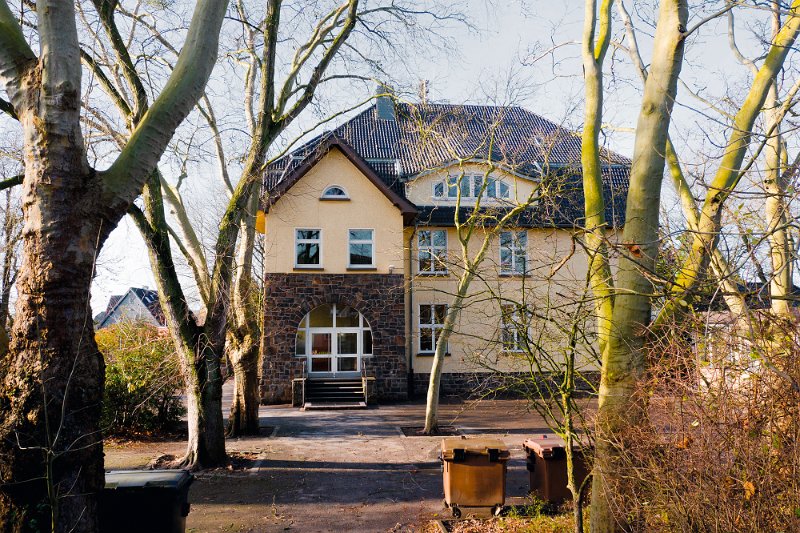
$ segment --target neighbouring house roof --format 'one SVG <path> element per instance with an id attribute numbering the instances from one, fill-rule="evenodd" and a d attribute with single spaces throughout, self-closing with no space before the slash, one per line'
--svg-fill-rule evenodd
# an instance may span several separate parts
<path id="1" fill-rule="evenodd" d="M 737 283 L 737 289 L 743 297 L 748 308 L 752 310 L 765 309 L 769 309 L 772 303 L 770 283 L 765 283 L 758 281 L 748 281 Z M 705 312 L 720 312 L 728 310 L 723 295 L 717 292 L 710 294 L 705 292 L 699 294 L 693 306 L 696 311 Z M 788 298 L 790 307 L 800 307 L 800 287 L 793 285 L 791 292 Z"/>
<path id="2" fill-rule="evenodd" d="M 583 214 L 580 136 L 540 116 L 520 107 L 396 103 L 389 119 L 379 113 L 377 103 L 333 130 L 318 136 L 271 164 L 264 178 L 264 190 L 270 192 L 279 190 L 285 181 L 294 179 L 296 170 L 318 155 L 317 148 L 334 138 L 342 141 L 356 153 L 392 191 L 405 198 L 405 183 L 424 172 L 449 166 L 461 159 L 492 162 L 507 171 L 536 179 L 553 179 L 566 186 L 541 205 L 537 214 L 531 216 L 531 224 L 560 227 L 580 225 Z M 603 148 L 601 155 L 607 221 L 617 227 L 624 223 L 624 210 L 629 180 L 630 159 Z M 454 208 L 438 207 L 443 212 L 436 218 L 453 220 Z M 430 209 L 420 207 L 419 221 L 427 220 Z M 545 210 L 544 203 L 550 204 Z"/>
<path id="3" fill-rule="evenodd" d="M 166 327 L 166 318 L 161 307 L 157 291 L 152 290 L 145 288 L 135 288 L 131 287 L 124 295 L 115 295 L 110 298 L 105 312 L 99 313 L 94 319 L 98 329 L 110 325 L 108 320 L 118 313 L 127 295 L 131 294 L 141 302 L 159 326 Z"/>

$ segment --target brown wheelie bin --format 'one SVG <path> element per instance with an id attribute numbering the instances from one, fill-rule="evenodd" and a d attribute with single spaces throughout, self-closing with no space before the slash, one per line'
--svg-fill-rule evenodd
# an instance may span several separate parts
<path id="1" fill-rule="evenodd" d="M 498 439 L 484 438 L 468 439 L 462 437 L 442 439 L 441 452 L 445 505 L 452 510 L 453 516 L 460 517 L 462 508 L 491 508 L 496 515 L 502 510 L 505 502 L 505 485 L 508 459 L 510 454 L 506 445 Z"/>
<path id="2" fill-rule="evenodd" d="M 567 487 L 567 475 L 566 446 L 564 440 L 552 434 L 547 434 L 529 439 L 524 442 L 523 447 L 527 455 L 527 468 L 529 472 L 531 492 L 535 494 L 541 499 L 554 504 L 559 504 L 573 496 Z M 588 470 L 584 454 L 587 449 L 576 442 L 573 446 L 576 481 L 579 487 L 588 474 Z"/>

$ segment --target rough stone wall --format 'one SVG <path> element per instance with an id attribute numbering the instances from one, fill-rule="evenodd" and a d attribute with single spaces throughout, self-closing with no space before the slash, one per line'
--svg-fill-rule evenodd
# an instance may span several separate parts
<path id="1" fill-rule="evenodd" d="M 507 373 L 503 374 L 487 373 L 442 373 L 440 385 L 440 392 L 441 398 L 473 399 L 480 398 L 517 398 L 549 396 L 548 391 L 555 391 L 555 383 L 561 379 L 561 375 L 549 374 L 538 375 L 534 377 L 528 373 Z M 586 396 L 599 385 L 599 372 L 586 372 L 581 374 L 582 378 L 576 379 L 577 396 Z M 428 388 L 430 377 L 430 373 L 415 373 L 413 377 L 413 397 L 418 398 L 424 398 Z"/>
<path id="2" fill-rule="evenodd" d="M 373 356 L 361 359 L 368 376 L 375 376 L 375 392 L 379 400 L 398 400 L 407 398 L 407 370 L 405 351 L 404 279 L 402 274 L 367 274 L 274 273 L 265 275 L 264 321 L 262 345 L 263 367 L 261 382 L 261 403 L 289 403 L 292 399 L 292 379 L 303 377 L 303 358 L 294 356 L 297 327 L 304 316 L 313 309 L 324 304 L 348 305 L 359 311 L 369 323 L 373 337 Z"/>

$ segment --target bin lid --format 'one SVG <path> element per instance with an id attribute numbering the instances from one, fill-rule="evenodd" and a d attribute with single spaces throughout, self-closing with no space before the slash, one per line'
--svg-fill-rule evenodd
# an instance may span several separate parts
<path id="1" fill-rule="evenodd" d="M 505 459 L 510 456 L 507 445 L 501 440 L 494 438 L 469 438 L 463 437 L 448 438 L 442 439 L 442 458 L 447 459 L 452 458 L 456 450 L 464 450 L 464 453 L 488 455 L 490 450 L 497 450 L 499 459 Z"/>
<path id="2" fill-rule="evenodd" d="M 133 489 L 149 487 L 153 487 L 178 490 L 193 482 L 193 477 L 188 471 L 182 470 L 114 470 L 105 472 L 105 489 Z"/>
<path id="3" fill-rule="evenodd" d="M 566 446 L 565 441 L 560 437 L 554 434 L 543 434 L 524 440 L 523 447 L 526 451 L 535 453 L 543 457 L 550 457 L 558 451 L 563 450 Z M 582 443 L 580 437 L 577 437 L 573 443 L 573 450 L 579 450 L 586 447 L 587 443 Z"/>

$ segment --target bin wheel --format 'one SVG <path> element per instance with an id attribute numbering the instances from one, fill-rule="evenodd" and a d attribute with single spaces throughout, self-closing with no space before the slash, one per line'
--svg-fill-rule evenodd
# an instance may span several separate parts
<path id="1" fill-rule="evenodd" d="M 456 506 L 452 506 L 451 510 L 452 512 L 452 516 L 455 518 L 460 518 L 462 513 L 461 514 L 461 510 Z"/>
<path id="2" fill-rule="evenodd" d="M 492 508 L 492 514 L 495 516 L 500 516 L 504 509 L 504 505 L 497 505 Z"/>

